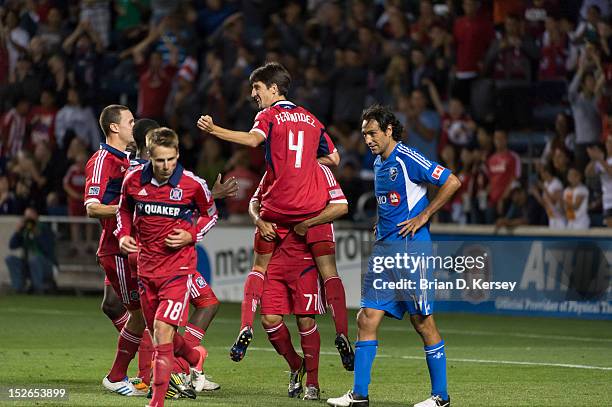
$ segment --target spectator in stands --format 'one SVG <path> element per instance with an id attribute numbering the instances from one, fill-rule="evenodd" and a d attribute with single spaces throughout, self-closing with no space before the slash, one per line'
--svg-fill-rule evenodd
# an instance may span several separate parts
<path id="1" fill-rule="evenodd" d="M 422 90 L 418 89 L 411 92 L 410 99 L 403 104 L 401 114 L 399 118 L 404 123 L 408 133 L 407 141 L 410 146 L 415 148 L 427 157 L 436 157 L 437 155 L 440 132 L 440 117 L 436 112 L 427 108 L 427 100 L 425 95 Z"/>
<path id="2" fill-rule="evenodd" d="M 495 149 L 495 153 L 488 158 L 486 163 L 489 180 L 488 197 L 487 223 L 494 223 L 496 218 L 506 213 L 506 205 L 512 191 L 521 175 L 521 161 L 518 155 L 514 152 L 508 149 L 507 142 L 507 133 L 503 130 L 496 130 L 493 138 Z"/>
<path id="3" fill-rule="evenodd" d="M 556 147 L 553 151 L 552 157 L 552 161 L 553 171 L 554 175 L 560 179 L 564 185 L 567 183 L 567 177 L 569 169 L 570 157 L 567 150 L 561 147 Z"/>
<path id="4" fill-rule="evenodd" d="M 69 130 L 73 131 L 76 136 L 82 139 L 89 150 L 96 150 L 101 140 L 100 135 L 99 126 L 91 108 L 87 106 L 83 106 L 81 102 L 81 97 L 77 88 L 69 88 L 67 94 L 67 104 L 58 111 L 56 118 L 56 130 L 55 134 L 58 145 L 65 149 L 67 147 L 66 142 L 66 134 Z"/>
<path id="5" fill-rule="evenodd" d="M 606 139 L 606 150 L 605 154 L 598 146 L 589 147 L 587 151 L 591 161 L 590 161 L 585 170 L 585 174 L 588 176 L 599 176 L 601 181 L 602 195 L 603 216 L 608 227 L 612 227 L 612 135 Z"/>
<path id="6" fill-rule="evenodd" d="M 37 35 L 39 35 L 44 42 L 47 50 L 53 53 L 59 51 L 66 33 L 63 27 L 64 23 L 62 19 L 61 11 L 57 8 L 51 8 L 48 13 L 46 22 L 41 22 L 38 26 Z"/>
<path id="7" fill-rule="evenodd" d="M 555 121 L 554 137 L 548 139 L 545 145 L 541 158 L 541 163 L 544 164 L 551 163 L 554 150 L 558 148 L 565 149 L 573 152 L 575 148 L 575 135 L 573 132 L 573 119 L 567 114 L 562 112 L 557 114 Z"/>
<path id="8" fill-rule="evenodd" d="M 39 143 L 47 143 L 51 146 L 54 147 L 56 143 L 55 136 L 55 121 L 58 110 L 55 104 L 55 98 L 54 93 L 50 90 L 42 90 L 40 97 L 40 104 L 33 107 L 30 112 L 28 119 L 28 125 L 31 131 L 30 136 L 31 143 L 35 145 Z"/>
<path id="9" fill-rule="evenodd" d="M 227 211 L 229 215 L 228 220 L 234 222 L 241 222 L 248 221 L 248 207 L 250 200 L 258 186 L 261 177 L 249 168 L 249 153 L 247 149 L 239 149 L 234 154 L 226 166 L 227 171 L 224 177 L 224 182 L 232 178 L 236 178 L 239 188 L 236 196 L 226 198 L 225 202 Z"/>
<path id="10" fill-rule="evenodd" d="M 513 228 L 518 226 L 530 224 L 530 211 L 528 205 L 528 196 L 524 188 L 519 184 L 512 189 L 509 195 L 510 196 L 508 208 L 504 215 L 496 220 L 495 225 L 496 229 L 504 227 Z"/>
<path id="11" fill-rule="evenodd" d="M 567 177 L 568 184 L 563 193 L 563 204 L 567 221 L 567 229 L 588 229 L 590 225 L 590 219 L 588 214 L 589 192 L 587 188 L 582 182 L 582 174 L 577 168 L 573 167 L 569 169 Z"/>
<path id="12" fill-rule="evenodd" d="M 28 291 L 27 281 L 30 280 L 30 288 L 36 295 L 54 291 L 56 286 L 53 276 L 53 267 L 56 263 L 55 250 L 55 235 L 48 226 L 39 222 L 37 209 L 31 207 L 26 209 L 23 218 L 19 223 L 9 242 L 10 250 L 22 249 L 22 256 L 9 255 L 5 260 L 10 274 L 12 288 L 18 293 L 24 293 Z"/>
<path id="13" fill-rule="evenodd" d="M 456 47 L 456 62 L 453 89 L 452 94 L 462 100 L 465 106 L 469 106 L 471 98 L 471 85 L 481 72 L 482 62 L 491 42 L 494 38 L 494 33 L 493 26 L 487 16 L 480 12 L 480 2 L 475 0 L 463 0 L 463 6 L 464 16 L 455 20 L 453 28 L 453 36 Z"/>
<path id="14" fill-rule="evenodd" d="M 457 174 L 457 176 L 461 182 L 461 186 L 454 196 L 451 204 L 452 208 L 451 213 L 453 223 L 466 224 L 470 215 L 472 203 L 470 188 L 472 182 L 475 152 L 465 147 L 460 150 L 460 164 L 461 166 Z"/>
<path id="15" fill-rule="evenodd" d="M 563 196 L 563 185 L 559 179 L 554 176 L 551 166 L 546 165 L 541 165 L 539 171 L 540 181 L 531 187 L 530 193 L 544 209 L 547 215 L 548 220 L 548 224 L 551 229 L 566 229 L 566 220 L 564 215 L 562 202 Z"/>
<path id="16" fill-rule="evenodd" d="M 16 11 L 10 8 L 5 14 L 2 26 L 4 43 L 8 51 L 8 69 L 9 79 L 14 78 L 15 69 L 19 58 L 26 54 L 30 38 L 28 32 L 19 26 L 19 17 Z"/>
<path id="17" fill-rule="evenodd" d="M 27 147 L 28 143 L 26 129 L 27 115 L 30 108 L 30 104 L 27 98 L 21 95 L 16 102 L 15 107 L 8 111 L 3 117 L 0 128 L 0 145 L 2 148 L 1 157 L 8 159 L 16 156 L 23 148 Z"/>
<path id="18" fill-rule="evenodd" d="M 66 61 L 58 54 L 54 54 L 49 59 L 47 63 L 48 65 L 50 75 L 48 75 L 44 83 L 44 87 L 53 91 L 56 96 L 56 106 L 62 106 L 66 103 L 68 90 L 71 84 L 70 78 L 66 69 Z"/>
<path id="19" fill-rule="evenodd" d="M 111 17 L 111 5 L 109 0 L 84 0 L 80 2 L 80 10 L 79 21 L 89 25 L 96 34 L 99 39 L 100 37 L 101 45 L 105 48 L 109 45 L 110 41 Z"/>
<path id="20" fill-rule="evenodd" d="M 163 65 L 162 55 L 156 51 L 152 52 L 148 58 L 148 63 L 145 63 L 145 59 L 141 54 L 137 52 L 133 54 L 135 63 L 139 72 L 138 103 L 137 116 L 149 118 L 161 122 L 163 122 L 165 104 L 170 91 L 173 79 L 178 69 L 178 51 L 174 46 L 169 64 Z"/>
<path id="21" fill-rule="evenodd" d="M 208 136 L 204 140 L 203 145 L 200 151 L 200 155 L 196 169 L 196 174 L 207 182 L 208 185 L 214 185 L 216 179 L 218 174 L 222 173 L 225 166 L 225 161 L 221 154 L 221 145 L 217 138 Z"/>
<path id="22" fill-rule="evenodd" d="M 0 215 L 13 215 L 17 214 L 16 210 L 16 206 L 15 197 L 13 193 L 10 189 L 8 176 L 4 175 L 0 175 Z"/>
<path id="23" fill-rule="evenodd" d="M 531 106 L 529 102 L 530 98 L 525 96 L 529 93 L 532 79 L 532 67 L 539 56 L 539 52 L 532 39 L 522 33 L 518 17 L 509 14 L 505 19 L 503 35 L 492 43 L 485 57 L 484 63 L 485 69 L 495 81 L 497 108 L 496 117 L 496 124 L 506 129 L 527 127 L 531 117 Z"/>
<path id="24" fill-rule="evenodd" d="M 576 136 L 576 142 L 575 153 L 576 165 L 580 171 L 586 166 L 588 159 L 586 150 L 588 146 L 598 142 L 601 134 L 601 120 L 598 107 L 598 103 L 605 80 L 601 67 L 600 59 L 593 46 L 587 46 L 581 56 L 578 69 L 569 87 L 569 100 L 571 104 L 574 119 Z M 596 69 L 594 74 L 588 71 L 590 65 L 595 65 Z"/>
<path id="25" fill-rule="evenodd" d="M 82 94 L 86 95 L 86 100 L 88 100 L 96 95 L 99 80 L 98 76 L 100 67 L 100 56 L 104 49 L 103 42 L 89 20 L 81 20 L 75 30 L 64 41 L 62 47 L 65 54 L 71 58 L 71 65 L 74 67 L 73 72 L 75 83 Z"/>

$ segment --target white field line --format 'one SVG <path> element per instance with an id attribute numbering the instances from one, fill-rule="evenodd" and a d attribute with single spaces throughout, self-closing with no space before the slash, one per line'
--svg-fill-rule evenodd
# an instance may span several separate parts
<path id="1" fill-rule="evenodd" d="M 535 366 L 554 367 L 580 369 L 612 371 L 612 367 L 608 367 L 574 364 L 556 363 L 536 362 L 518 361 L 496 360 L 460 358 L 448 358 L 449 363 L 450 362 L 481 363 L 482 364 L 501 364 L 512 365 Z M 249 347 L 249 350 L 255 351 L 276 352 L 273 348 Z M 399 356 L 402 359 L 419 360 L 423 360 L 425 356 Z M 398 356 L 393 355 L 380 354 L 375 357 L 380 358 L 398 358 Z M 320 355 L 330 355 L 337 356 L 337 352 L 320 351 Z"/>

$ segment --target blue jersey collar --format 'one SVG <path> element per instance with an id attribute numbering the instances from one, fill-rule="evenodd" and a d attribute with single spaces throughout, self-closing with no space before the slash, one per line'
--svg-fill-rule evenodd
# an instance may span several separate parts
<path id="1" fill-rule="evenodd" d="M 126 159 L 128 157 L 127 153 L 119 150 L 106 143 L 100 143 L 100 149 L 105 150 L 118 157 L 122 159 Z"/>
<path id="2" fill-rule="evenodd" d="M 153 179 L 153 172 L 151 163 L 150 161 L 144 165 L 141 176 L 141 186 L 148 183 L 152 183 Z M 178 186 L 184 170 L 181 164 L 177 164 L 177 165 L 173 173 L 168 180 L 167 183 L 174 187 Z"/>
<path id="3" fill-rule="evenodd" d="M 280 100 L 275 102 L 270 106 L 272 107 L 277 106 L 290 109 L 294 108 L 297 106 L 295 104 L 288 100 Z"/>

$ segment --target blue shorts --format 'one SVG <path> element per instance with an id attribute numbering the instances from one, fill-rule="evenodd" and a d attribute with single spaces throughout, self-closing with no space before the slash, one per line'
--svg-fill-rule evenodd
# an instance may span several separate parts
<path id="1" fill-rule="evenodd" d="M 410 314 L 430 315 L 433 313 L 435 298 L 435 290 L 430 286 L 429 282 L 433 281 L 433 269 L 427 266 L 426 259 L 431 253 L 431 242 L 384 242 L 379 241 L 374 245 L 372 253 L 368 261 L 368 266 L 362 278 L 362 288 L 361 307 L 385 311 L 386 315 L 401 320 L 406 312 Z M 394 261 L 392 265 L 385 263 L 385 259 L 396 259 L 401 258 Z"/>

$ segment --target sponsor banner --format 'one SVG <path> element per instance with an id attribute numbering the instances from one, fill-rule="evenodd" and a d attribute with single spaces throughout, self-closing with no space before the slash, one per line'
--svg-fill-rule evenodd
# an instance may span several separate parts
<path id="1" fill-rule="evenodd" d="M 609 265 L 612 261 L 612 240 L 604 238 L 501 237 L 488 235 L 434 235 L 432 244 L 373 245 L 371 232 L 366 230 L 336 230 L 336 254 L 338 270 L 346 289 L 347 306 L 358 309 L 362 300 L 385 299 L 391 301 L 413 302 L 443 312 L 468 312 L 523 315 L 612 319 L 612 279 Z M 251 269 L 253 257 L 253 227 L 221 227 L 212 230 L 198 246 L 199 270 L 213 287 L 220 300 L 241 302 L 244 281 Z"/>

